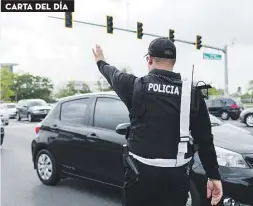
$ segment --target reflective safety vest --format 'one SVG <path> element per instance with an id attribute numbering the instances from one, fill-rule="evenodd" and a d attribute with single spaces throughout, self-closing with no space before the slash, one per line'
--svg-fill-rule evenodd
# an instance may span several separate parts
<path id="1" fill-rule="evenodd" d="M 176 167 L 184 165 L 191 160 L 194 152 L 193 149 L 193 141 L 190 132 L 190 115 L 194 115 L 198 110 L 198 99 L 197 92 L 192 87 L 192 79 L 185 80 L 173 79 L 165 76 L 153 74 L 148 75 L 135 80 L 132 104 L 132 108 L 130 112 L 130 116 L 131 126 L 129 134 L 127 138 L 128 146 L 131 155 L 136 159 L 145 164 L 160 167 Z"/>

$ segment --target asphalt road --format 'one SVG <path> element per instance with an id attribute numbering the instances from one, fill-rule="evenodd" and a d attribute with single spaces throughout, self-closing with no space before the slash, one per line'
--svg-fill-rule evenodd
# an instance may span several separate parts
<path id="1" fill-rule="evenodd" d="M 2 203 L 1 206 L 120 206 L 121 192 L 118 190 L 90 182 L 71 179 L 62 180 L 58 185 L 53 187 L 42 185 L 37 176 L 36 172 L 33 168 L 31 156 L 31 150 L 30 146 L 32 138 L 35 136 L 35 129 L 36 123 L 22 122 L 18 124 L 15 120 L 10 122 L 9 126 L 5 126 L 5 137 L 1 152 L 1 199 Z"/>
<path id="2" fill-rule="evenodd" d="M 37 176 L 36 172 L 33 168 L 31 156 L 31 150 L 30 146 L 32 138 L 35 136 L 35 127 L 37 123 L 30 123 L 26 121 L 18 122 L 15 120 L 11 120 L 10 125 L 5 127 L 5 138 L 1 153 L 1 196 L 2 206 L 80 206 L 116 206 L 120 205 L 121 191 L 98 184 L 84 181 L 70 179 L 62 180 L 58 185 L 53 187 L 42 185 Z M 253 128 L 248 128 L 239 122 L 230 120 L 229 123 L 233 124 L 249 131 L 253 132 Z"/>

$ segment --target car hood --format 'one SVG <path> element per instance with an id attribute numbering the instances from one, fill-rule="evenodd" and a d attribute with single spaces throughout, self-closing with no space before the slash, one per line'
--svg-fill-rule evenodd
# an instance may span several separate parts
<path id="1" fill-rule="evenodd" d="M 6 109 L 8 113 L 13 113 L 17 111 L 17 109 L 15 108 L 8 108 Z"/>
<path id="2" fill-rule="evenodd" d="M 49 106 L 32 106 L 34 107 L 30 107 L 29 109 L 34 110 L 49 110 L 52 108 Z"/>
<path id="3" fill-rule="evenodd" d="M 214 136 L 214 142 L 215 146 L 218 146 L 238 153 L 245 154 L 253 153 L 253 133 L 250 132 L 234 125 L 227 123 L 225 123 L 218 126 L 214 126 L 212 129 L 212 132 Z"/>

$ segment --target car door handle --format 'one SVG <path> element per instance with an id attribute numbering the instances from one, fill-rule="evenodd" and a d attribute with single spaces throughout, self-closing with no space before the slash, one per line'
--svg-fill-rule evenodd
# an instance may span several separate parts
<path id="1" fill-rule="evenodd" d="M 55 130 L 59 128 L 58 127 L 57 125 L 51 125 L 50 128 L 51 129 Z"/>
<path id="2" fill-rule="evenodd" d="M 87 140 L 91 142 L 95 142 L 97 140 L 93 139 L 98 137 L 97 136 L 95 133 L 88 133 L 87 136 Z"/>

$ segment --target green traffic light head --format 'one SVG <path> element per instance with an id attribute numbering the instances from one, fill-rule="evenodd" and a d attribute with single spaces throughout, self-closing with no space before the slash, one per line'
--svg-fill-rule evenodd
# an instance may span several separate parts
<path id="1" fill-rule="evenodd" d="M 107 33 L 112 34 L 113 34 L 113 17 L 111 16 L 107 16 L 106 19 L 107 19 L 106 24 Z"/>
<path id="2" fill-rule="evenodd" d="M 143 35 L 144 35 L 143 32 L 143 23 L 139 22 L 137 22 L 137 37 L 138 39 L 142 39 Z"/>
<path id="3" fill-rule="evenodd" d="M 196 49 L 200 50 L 200 49 L 202 46 L 202 37 L 199 35 L 197 35 L 196 38 Z"/>

